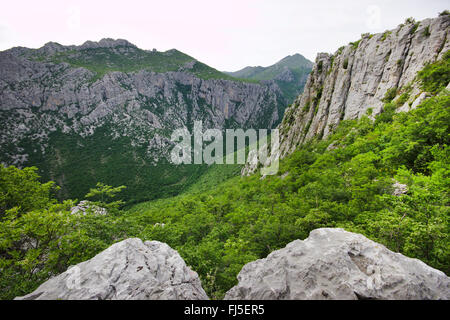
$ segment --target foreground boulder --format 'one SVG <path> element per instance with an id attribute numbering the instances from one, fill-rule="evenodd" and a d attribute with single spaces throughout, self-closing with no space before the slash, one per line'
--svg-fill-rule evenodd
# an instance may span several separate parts
<path id="1" fill-rule="evenodd" d="M 309 237 L 303 241 L 297 240 L 290 243 L 283 249 L 273 252 L 266 258 L 249 263 L 243 267 L 238 276 L 239 284 L 226 293 L 225 299 L 287 299 L 446 299 L 450 299 L 450 279 L 442 272 L 428 266 L 419 260 L 406 257 L 401 254 L 392 252 L 385 247 L 358 234 L 347 232 L 342 229 L 335 229 L 325 228 L 312 231 Z"/>
<path id="2" fill-rule="evenodd" d="M 66 300 L 119 299 L 142 300 L 199 300 L 208 299 L 197 274 L 188 267 L 178 253 L 166 244 L 155 241 L 142 242 L 140 239 L 134 238 L 122 241 L 113 245 L 89 260 L 70 268 L 65 272 L 49 280 L 43 284 L 35 291 L 23 297 L 15 298 L 21 300 L 54 300 L 59 299 Z"/>

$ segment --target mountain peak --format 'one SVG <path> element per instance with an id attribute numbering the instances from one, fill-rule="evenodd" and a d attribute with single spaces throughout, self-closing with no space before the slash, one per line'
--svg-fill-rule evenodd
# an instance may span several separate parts
<path id="1" fill-rule="evenodd" d="M 277 82 L 286 98 L 288 102 L 292 102 L 303 90 L 308 75 L 314 64 L 302 55 L 297 53 L 296 54 L 287 56 L 271 66 L 265 67 L 258 66 L 253 68 L 249 66 L 235 72 L 226 72 L 227 74 L 237 78 L 245 79 L 249 79 L 257 81 L 273 80 Z"/>
<path id="2" fill-rule="evenodd" d="M 294 53 L 296 54 L 286 56 L 286 57 L 282 59 L 274 65 L 279 65 L 293 67 L 302 67 L 300 66 L 312 68 L 313 64 L 313 62 L 312 62 L 307 59 L 302 55 L 298 53 Z"/>

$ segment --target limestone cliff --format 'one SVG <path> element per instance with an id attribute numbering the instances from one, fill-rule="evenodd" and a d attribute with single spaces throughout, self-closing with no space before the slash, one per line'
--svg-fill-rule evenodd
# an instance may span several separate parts
<path id="1" fill-rule="evenodd" d="M 318 54 L 315 65 L 306 83 L 304 91 L 286 111 L 282 122 L 279 126 L 281 139 L 280 154 L 284 156 L 294 151 L 297 146 L 314 137 L 327 137 L 342 119 L 355 119 L 369 112 L 373 116 L 382 112 L 385 98 L 390 95 L 394 97 L 403 93 L 407 93 L 406 100 L 399 110 L 406 111 L 416 106 L 420 100 L 424 98 L 427 93 L 422 93 L 415 79 L 418 71 L 422 69 L 426 63 L 440 59 L 449 48 L 448 36 L 450 21 L 450 16 L 443 15 L 436 18 L 416 22 L 410 19 L 393 30 L 374 35 L 364 34 L 360 40 L 340 48 L 333 55 L 324 53 Z"/>

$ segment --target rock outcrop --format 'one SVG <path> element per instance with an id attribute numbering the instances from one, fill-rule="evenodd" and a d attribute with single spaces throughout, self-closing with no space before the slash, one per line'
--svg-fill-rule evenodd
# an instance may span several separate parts
<path id="1" fill-rule="evenodd" d="M 281 135 L 280 155 L 284 156 L 292 152 L 300 145 L 313 137 L 327 137 L 342 119 L 355 119 L 367 113 L 370 107 L 373 117 L 383 111 L 386 95 L 407 94 L 407 99 L 398 110 L 407 111 L 415 107 L 426 97 L 426 93 L 421 92 L 418 84 L 415 80 L 417 73 L 429 62 L 433 62 L 443 57 L 444 53 L 450 49 L 448 38 L 450 15 L 443 15 L 433 19 L 427 19 L 417 23 L 410 19 L 402 25 L 393 30 L 374 35 L 366 34 L 359 41 L 340 48 L 334 55 L 323 53 L 318 55 L 313 69 L 307 81 L 304 91 L 285 113 L 284 118 L 279 127 Z"/>
<path id="2" fill-rule="evenodd" d="M 266 258 L 249 263 L 243 267 L 238 276 L 239 284 L 226 293 L 225 299 L 266 299 L 271 300 L 310 299 L 450 299 L 450 278 L 443 273 L 428 266 L 419 260 L 406 257 L 401 254 L 392 252 L 382 245 L 372 241 L 359 234 L 347 232 L 342 229 L 333 229 L 325 228 L 312 231 L 307 239 L 293 241 L 283 249 L 273 252 Z"/>
<path id="3" fill-rule="evenodd" d="M 166 244 L 155 241 L 142 242 L 139 238 L 131 238 L 115 244 L 91 259 L 70 268 L 65 272 L 47 281 L 33 292 L 25 296 L 15 298 L 19 300 L 115 300 L 121 299 L 132 300 L 204 300 L 208 298 L 202 287 L 197 274 L 188 267 L 178 253 Z"/>

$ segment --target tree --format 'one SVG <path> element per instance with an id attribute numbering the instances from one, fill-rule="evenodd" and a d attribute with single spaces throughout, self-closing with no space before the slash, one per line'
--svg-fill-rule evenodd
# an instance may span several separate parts
<path id="1" fill-rule="evenodd" d="M 37 167 L 30 167 L 22 169 L 19 169 L 13 166 L 6 167 L 0 164 L 0 221 L 8 209 L 17 208 L 17 214 L 20 215 L 31 210 L 45 208 L 55 203 L 55 200 L 51 198 L 53 192 L 59 189 L 52 181 L 43 184 L 39 182 L 40 177 L 37 173 Z"/>
<path id="2" fill-rule="evenodd" d="M 111 210 L 116 210 L 125 204 L 122 200 L 114 201 L 110 201 L 114 198 L 124 189 L 127 187 L 125 186 L 113 187 L 100 182 L 96 184 L 96 188 L 91 188 L 88 194 L 86 194 L 85 198 L 92 198 L 98 201 L 90 201 L 91 204 Z"/>

